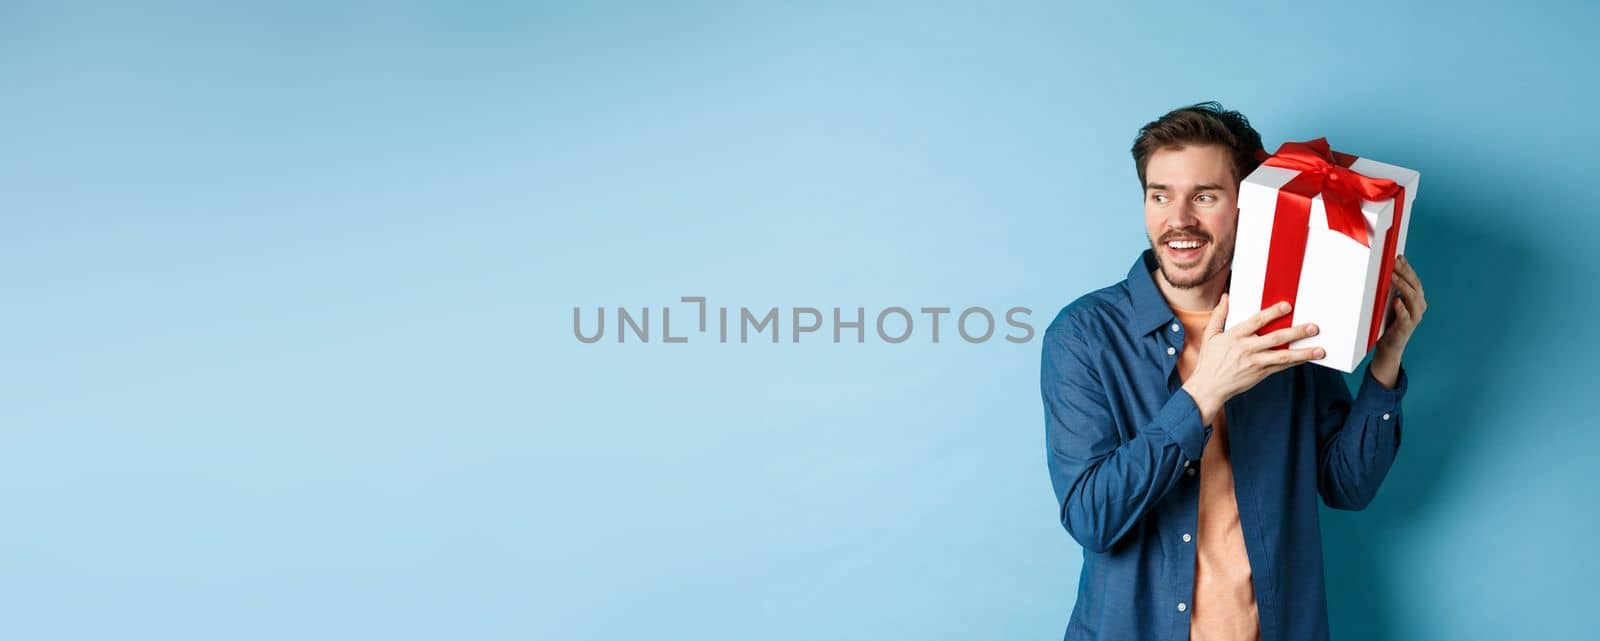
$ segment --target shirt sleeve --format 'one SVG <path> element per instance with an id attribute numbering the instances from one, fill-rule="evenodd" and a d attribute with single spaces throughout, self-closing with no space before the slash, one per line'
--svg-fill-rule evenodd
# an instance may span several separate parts
<path id="1" fill-rule="evenodd" d="M 1069 323 L 1046 331 L 1041 365 L 1041 386 L 1046 426 L 1047 461 L 1063 527 L 1086 549 L 1104 553 L 1122 538 L 1181 481 L 1185 468 L 1198 462 L 1212 429 L 1203 425 L 1199 409 L 1192 397 L 1180 388 L 1148 424 L 1138 426 L 1133 437 L 1127 439 L 1111 411 L 1113 390 L 1105 385 L 1091 357 L 1094 352 L 1083 333 Z"/>
<path id="2" fill-rule="evenodd" d="M 1329 368 L 1311 366 L 1317 415 L 1318 492 L 1329 507 L 1347 510 L 1361 510 L 1371 502 L 1397 455 L 1400 442 L 1402 418 L 1401 401 L 1408 387 L 1407 372 L 1401 366 L 1394 389 L 1385 388 L 1366 368 L 1357 394 L 1352 398 L 1342 374 Z"/>

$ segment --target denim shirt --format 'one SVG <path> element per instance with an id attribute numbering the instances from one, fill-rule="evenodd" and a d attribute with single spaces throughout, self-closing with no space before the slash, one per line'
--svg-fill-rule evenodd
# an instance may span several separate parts
<path id="1" fill-rule="evenodd" d="M 1065 640 L 1187 640 L 1196 564 L 1195 544 L 1182 538 L 1197 529 L 1200 459 L 1211 434 L 1193 398 L 1182 388 L 1176 365 L 1185 340 L 1184 330 L 1154 282 L 1155 255 L 1147 249 L 1122 282 L 1084 295 L 1062 309 L 1044 334 L 1041 373 L 1048 468 L 1064 529 L 1082 546 L 1084 555 L 1077 600 L 1065 632 Z M 1317 498 L 1334 509 L 1359 510 L 1370 503 L 1395 458 L 1400 442 L 1401 406 L 1408 380 L 1402 368 L 1395 389 L 1387 389 L 1367 371 L 1353 399 L 1340 371 L 1307 363 L 1274 374 L 1224 404 L 1239 514 L 1257 602 L 1262 641 L 1324 639 L 1329 636 Z"/>

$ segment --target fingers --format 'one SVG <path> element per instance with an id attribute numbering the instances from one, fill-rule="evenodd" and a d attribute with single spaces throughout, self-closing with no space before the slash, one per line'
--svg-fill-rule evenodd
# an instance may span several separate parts
<path id="1" fill-rule="evenodd" d="M 1253 334 L 1272 321 L 1290 312 L 1290 304 L 1286 302 L 1279 302 L 1254 314 L 1230 331 L 1236 331 L 1241 337 Z"/>
<path id="2" fill-rule="evenodd" d="M 1279 369 L 1290 367 L 1306 362 L 1323 358 L 1326 354 L 1324 349 L 1319 347 L 1311 347 L 1296 349 L 1271 350 L 1258 353 L 1256 357 L 1258 364 Z"/>
<path id="3" fill-rule="evenodd" d="M 1263 371 L 1263 378 L 1264 378 L 1302 364 L 1307 361 L 1296 361 L 1288 363 L 1268 365 Z"/>
<path id="4" fill-rule="evenodd" d="M 1394 289 L 1401 299 L 1414 300 L 1418 294 L 1414 284 L 1402 278 L 1397 278 L 1393 280 Z"/>
<path id="5" fill-rule="evenodd" d="M 1217 305 L 1212 311 L 1205 328 L 1205 336 L 1210 336 L 1221 332 L 1227 316 L 1228 310 L 1228 294 L 1224 292 L 1221 296 Z"/>
<path id="6" fill-rule="evenodd" d="M 1394 315 L 1392 327 L 1404 328 L 1406 330 L 1412 327 L 1415 321 L 1414 316 L 1403 298 L 1396 298 L 1394 306 Z"/>
<path id="7" fill-rule="evenodd" d="M 1395 272 L 1396 280 L 1403 280 L 1407 282 L 1420 294 L 1423 292 L 1422 284 L 1420 278 L 1407 258 L 1403 255 L 1398 257 L 1396 261 Z"/>
<path id="8" fill-rule="evenodd" d="M 1393 269 L 1396 277 L 1409 278 L 1415 275 L 1415 272 L 1403 255 L 1396 257 Z"/>
<path id="9" fill-rule="evenodd" d="M 1406 278 L 1397 278 L 1392 281 L 1400 299 L 1404 301 L 1411 317 L 1419 319 L 1426 308 L 1426 301 L 1419 284 L 1414 280 Z"/>
<path id="10" fill-rule="evenodd" d="M 1252 346 L 1259 349 L 1265 349 L 1288 343 L 1317 334 L 1319 330 L 1313 322 L 1277 330 L 1260 337 L 1251 340 Z"/>

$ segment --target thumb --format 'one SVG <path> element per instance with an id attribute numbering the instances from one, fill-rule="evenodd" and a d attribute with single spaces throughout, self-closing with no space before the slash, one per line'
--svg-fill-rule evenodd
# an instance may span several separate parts
<path id="1" fill-rule="evenodd" d="M 1223 329 L 1228 312 L 1228 294 L 1224 292 L 1221 296 L 1217 305 L 1212 311 L 1205 328 L 1205 333 L 1207 337 L 1221 333 Z"/>

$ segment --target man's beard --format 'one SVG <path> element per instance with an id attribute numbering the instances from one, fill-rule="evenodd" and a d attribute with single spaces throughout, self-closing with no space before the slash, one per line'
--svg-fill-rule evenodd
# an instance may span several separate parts
<path id="1" fill-rule="evenodd" d="M 1218 243 L 1211 237 L 1196 230 L 1191 229 L 1165 233 L 1159 242 L 1155 240 L 1150 241 L 1164 279 L 1170 285 L 1178 289 L 1188 289 L 1197 287 L 1207 282 L 1227 268 L 1230 264 L 1233 253 L 1233 242 Z M 1206 241 L 1207 251 L 1211 253 L 1211 258 L 1205 265 L 1198 276 L 1185 278 L 1177 275 L 1169 267 L 1164 249 L 1165 243 L 1173 238 L 1200 238 Z"/>

